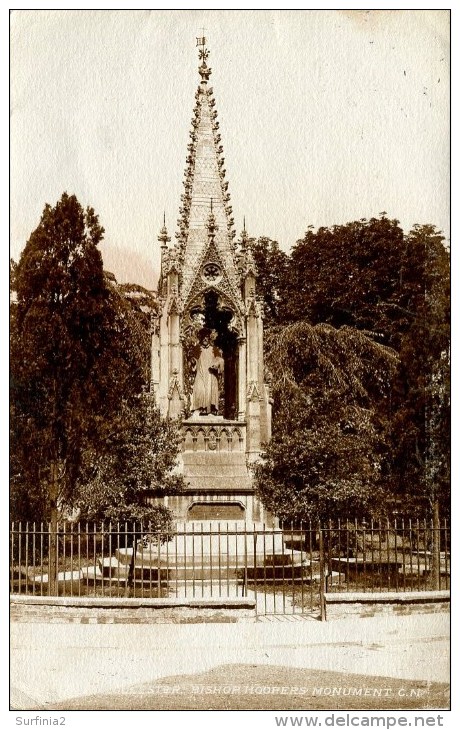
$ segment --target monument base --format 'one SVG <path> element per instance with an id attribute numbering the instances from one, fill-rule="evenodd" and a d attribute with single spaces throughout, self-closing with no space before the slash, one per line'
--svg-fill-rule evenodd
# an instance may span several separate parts
<path id="1" fill-rule="evenodd" d="M 266 513 L 254 492 L 253 475 L 248 463 L 248 456 L 246 452 L 246 422 L 242 420 L 229 420 L 217 415 L 201 416 L 194 416 L 182 422 L 182 450 L 179 460 L 179 467 L 186 484 L 183 494 L 158 499 L 152 498 L 151 503 L 160 503 L 172 510 L 178 523 L 220 523 L 233 529 L 235 524 L 251 526 L 255 523 L 264 523 L 270 528 L 273 524 L 272 516 Z"/>

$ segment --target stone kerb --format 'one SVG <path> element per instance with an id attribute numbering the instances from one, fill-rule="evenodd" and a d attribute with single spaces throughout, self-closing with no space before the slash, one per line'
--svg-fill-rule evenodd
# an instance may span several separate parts
<path id="1" fill-rule="evenodd" d="M 193 598 L 182 597 L 158 599 L 141 598 L 63 597 L 33 596 L 11 596 L 10 601 L 11 620 L 22 622 L 78 623 L 196 623 L 207 622 L 234 623 L 240 621 L 253 621 L 256 617 L 256 600 L 245 597 Z"/>
<path id="2" fill-rule="evenodd" d="M 345 618 L 351 616 L 370 617 L 380 614 L 436 613 L 450 611 L 450 591 L 440 591 L 386 592 L 364 593 L 326 593 L 324 596 L 326 620 Z"/>

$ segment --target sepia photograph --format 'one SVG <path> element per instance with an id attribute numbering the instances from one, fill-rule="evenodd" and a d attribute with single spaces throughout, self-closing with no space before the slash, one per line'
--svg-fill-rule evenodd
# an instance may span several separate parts
<path id="1" fill-rule="evenodd" d="M 451 464 L 450 173 L 450 9 L 168 10 L 10 9 L 9 511 L 10 710 L 17 725 L 97 724 L 116 711 L 192 712 L 203 729 L 215 710 L 224 724 L 243 718 L 256 726 L 442 726 L 450 706 Z"/>

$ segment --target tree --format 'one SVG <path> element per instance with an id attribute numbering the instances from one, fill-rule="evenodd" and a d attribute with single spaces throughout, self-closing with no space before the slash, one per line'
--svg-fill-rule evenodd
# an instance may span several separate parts
<path id="1" fill-rule="evenodd" d="M 37 229 L 31 234 L 17 266 L 12 268 L 13 285 L 16 289 L 17 301 L 12 296 L 11 321 L 11 506 L 13 519 L 49 520 L 51 525 L 49 552 L 51 591 L 57 568 L 57 523 L 59 515 L 78 504 L 86 515 L 154 520 L 156 526 L 170 525 L 171 513 L 165 508 L 147 508 L 144 503 L 145 491 L 153 485 L 161 493 L 179 488 L 181 480 L 171 473 L 178 446 L 174 424 L 162 422 L 157 413 L 145 408 L 145 398 L 138 396 L 149 381 L 150 314 L 155 305 L 151 292 L 132 285 L 120 288 L 110 275 L 104 275 L 98 244 L 102 238 L 103 230 L 92 208 L 83 209 L 75 196 L 64 193 L 54 208 L 46 205 Z"/>
<path id="2" fill-rule="evenodd" d="M 394 408 L 393 431 L 394 457 L 393 469 L 401 496 L 408 501 L 422 497 L 429 506 L 435 519 L 440 505 L 444 514 L 449 510 L 450 480 L 450 306 L 449 258 L 440 233 L 431 225 L 415 225 L 406 238 L 405 261 L 405 276 L 411 279 L 412 293 L 405 306 L 414 314 L 410 326 L 401 338 L 399 387 L 394 394 Z"/>
<path id="3" fill-rule="evenodd" d="M 260 237 L 257 239 L 250 239 L 251 249 L 257 269 L 258 274 L 257 281 L 257 290 L 264 298 L 265 320 L 267 325 L 277 322 L 279 318 L 280 302 L 280 293 L 283 287 L 288 265 L 288 258 L 287 254 L 280 250 L 278 242 L 265 237 Z"/>
<path id="4" fill-rule="evenodd" d="M 291 325 L 275 328 L 267 335 L 266 344 L 268 365 L 273 374 L 274 417 L 272 438 L 255 473 L 257 491 L 265 506 L 284 520 L 335 517 L 350 514 L 372 514 L 384 505 L 388 492 L 389 443 L 388 436 L 391 382 L 397 366 L 397 355 L 393 350 L 372 341 L 369 337 L 348 327 L 339 330 L 324 324 L 312 326 L 304 321 Z"/>
<path id="5" fill-rule="evenodd" d="M 11 297 L 14 295 L 12 294 L 16 292 L 16 279 L 17 263 L 11 257 L 10 261 L 10 265 L 9 286 L 10 295 Z"/>
<path id="6" fill-rule="evenodd" d="M 13 310 L 11 343 L 12 463 L 12 508 L 21 508 L 22 518 L 56 520 L 59 507 L 71 501 L 80 468 L 84 445 L 90 440 L 95 443 L 122 401 L 132 399 L 146 381 L 145 341 L 148 336 L 132 315 L 132 308 L 104 276 L 98 245 L 103 235 L 103 230 L 92 208 L 83 209 L 75 196 L 64 193 L 54 208 L 46 205 L 39 224 L 28 240 L 15 272 L 17 300 Z"/>
<path id="7" fill-rule="evenodd" d="M 117 546 L 121 542 L 132 547 L 128 583 L 133 584 L 138 540 L 164 541 L 171 538 L 173 527 L 173 513 L 165 505 L 149 503 L 148 498 L 153 495 L 160 497 L 181 492 L 184 479 L 175 470 L 180 441 L 180 433 L 175 422 L 162 419 L 150 396 L 146 394 L 138 396 L 132 404 L 123 403 L 116 417 L 107 426 L 102 450 L 89 443 L 83 455 L 83 464 L 74 504 L 78 509 L 80 518 L 88 520 L 109 520 L 108 531 L 115 530 Z M 120 528 L 129 530 L 124 534 L 120 532 Z"/>
<path id="8" fill-rule="evenodd" d="M 431 225 L 416 225 L 406 235 L 396 220 L 389 220 L 383 212 L 379 218 L 364 219 L 343 225 L 309 230 L 293 249 L 280 289 L 279 322 L 295 322 L 305 319 L 312 324 L 327 323 L 339 328 L 346 326 L 361 331 L 377 342 L 392 346 L 400 356 L 398 375 L 393 381 L 390 434 L 393 446 L 391 469 L 393 493 L 400 498 L 400 508 L 420 509 L 422 502 L 447 509 L 449 498 L 449 423 L 450 415 L 449 392 L 449 258 L 442 234 Z"/>
<path id="9" fill-rule="evenodd" d="M 406 310 L 407 296 L 404 269 L 405 247 L 404 234 L 397 220 L 389 220 L 383 213 L 380 218 L 365 219 L 329 228 L 309 229 L 304 238 L 293 247 L 282 295 L 281 319 L 286 322 L 305 319 L 313 324 L 328 323 L 337 328 L 346 325 L 366 332 L 378 341 L 399 349 L 401 332 L 406 330 L 412 320 L 412 313 Z"/>
<path id="10" fill-rule="evenodd" d="M 169 419 L 162 419 L 150 396 L 146 394 L 138 396 L 132 404 L 124 402 L 117 414 L 106 426 L 102 449 L 90 443 L 83 456 L 83 467 L 79 480 L 75 502 L 83 519 L 95 520 L 104 519 L 129 523 L 142 521 L 154 531 L 172 529 L 172 513 L 164 507 L 150 505 L 145 498 L 154 494 L 158 497 L 179 493 L 183 487 L 183 478 L 175 470 L 180 441 L 180 433 L 175 422 Z"/>

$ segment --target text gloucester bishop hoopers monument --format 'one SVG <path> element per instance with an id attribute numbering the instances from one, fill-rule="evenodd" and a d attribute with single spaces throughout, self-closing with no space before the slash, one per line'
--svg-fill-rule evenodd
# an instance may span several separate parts
<path id="1" fill-rule="evenodd" d="M 184 494 L 165 499 L 179 521 L 196 521 L 210 520 L 259 522 L 264 519 L 262 507 L 254 494 L 250 465 L 258 459 L 263 445 L 271 436 L 271 405 L 268 386 L 265 381 L 263 355 L 263 306 L 256 292 L 256 271 L 246 231 L 241 234 L 241 240 L 235 244 L 235 234 L 215 101 L 209 82 L 211 71 L 204 37 L 198 39 L 201 80 L 195 95 L 195 104 L 189 143 L 176 245 L 168 246 L 170 239 L 164 224 L 159 236 L 161 247 L 161 271 L 158 286 L 159 311 L 153 327 L 152 344 L 152 390 L 162 415 L 182 419 L 182 450 L 179 463 L 187 484 Z"/>

